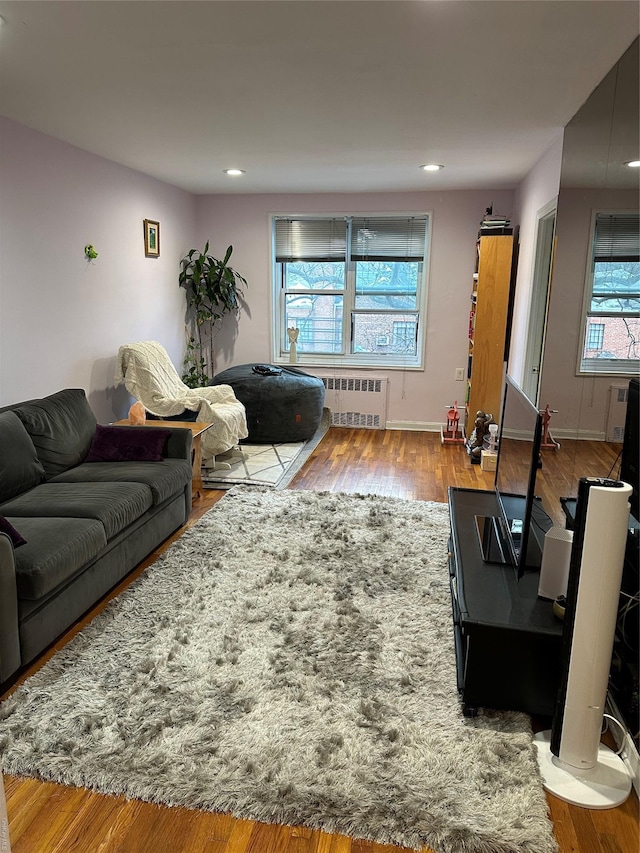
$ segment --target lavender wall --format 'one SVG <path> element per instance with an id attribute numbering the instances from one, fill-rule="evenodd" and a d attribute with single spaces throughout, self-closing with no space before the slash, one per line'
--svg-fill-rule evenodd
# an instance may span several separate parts
<path id="1" fill-rule="evenodd" d="M 231 264 L 248 280 L 247 307 L 236 321 L 227 320 L 218 336 L 217 372 L 232 364 L 270 361 L 271 283 L 269 215 L 276 213 L 304 213 L 433 212 L 433 219 L 427 313 L 427 337 L 425 369 L 420 371 L 374 370 L 390 377 L 388 426 L 399 428 L 432 428 L 446 421 L 446 408 L 456 399 L 463 403 L 465 383 L 455 381 L 455 368 L 467 365 L 467 330 L 476 238 L 479 222 L 487 206 L 493 201 L 494 209 L 510 215 L 513 192 L 488 190 L 386 194 L 266 195 L 232 195 L 200 196 L 197 202 L 197 241 L 200 246 L 209 238 L 214 254 L 223 253 L 229 243 L 235 246 Z"/>
<path id="2" fill-rule="evenodd" d="M 513 221 L 520 226 L 518 264 L 509 360 L 509 373 L 522 385 L 530 315 L 536 243 L 537 213 L 557 197 L 559 188 L 562 154 L 563 133 L 559 130 L 557 138 L 517 188 L 515 193 Z"/>
<path id="3" fill-rule="evenodd" d="M 65 387 L 83 387 L 87 392 L 94 412 L 101 422 L 125 415 L 130 401 L 123 388 L 113 389 L 115 358 L 121 343 L 153 338 L 164 344 L 177 365 L 181 363 L 184 347 L 184 293 L 177 285 L 178 261 L 191 244 L 195 228 L 195 196 L 0 117 L 0 405 L 44 395 Z M 143 218 L 161 222 L 161 256 L 157 260 L 144 257 Z M 84 245 L 93 242 L 100 256 L 91 264 L 84 258 Z"/>

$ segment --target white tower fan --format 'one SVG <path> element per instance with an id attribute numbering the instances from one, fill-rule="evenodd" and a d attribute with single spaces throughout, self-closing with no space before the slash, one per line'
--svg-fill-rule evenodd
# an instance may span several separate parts
<path id="1" fill-rule="evenodd" d="M 538 759 L 545 789 L 567 802 L 593 809 L 612 808 L 624 802 L 631 791 L 631 777 L 622 759 L 600 741 L 613 646 L 629 519 L 629 499 L 633 487 L 620 481 L 597 478 L 582 478 L 579 483 L 563 636 L 562 676 L 551 730 L 535 735 Z"/>

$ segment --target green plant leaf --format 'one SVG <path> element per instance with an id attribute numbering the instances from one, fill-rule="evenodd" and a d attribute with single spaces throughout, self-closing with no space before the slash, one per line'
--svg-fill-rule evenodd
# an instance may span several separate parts
<path id="1" fill-rule="evenodd" d="M 228 265 L 233 249 L 232 245 L 228 246 L 223 261 L 208 254 L 210 241 L 206 242 L 203 253 L 193 248 L 180 262 L 179 285 L 186 290 L 186 300 L 196 336 L 192 336 L 188 345 L 183 380 L 192 387 L 208 382 L 207 367 L 213 372 L 213 365 L 207 363 L 212 359 L 213 349 L 213 331 L 227 313 L 238 313 L 240 306 L 238 297 L 242 295 L 241 287 L 247 285 L 246 279 Z M 189 382 L 186 381 L 185 376 L 189 376 Z"/>

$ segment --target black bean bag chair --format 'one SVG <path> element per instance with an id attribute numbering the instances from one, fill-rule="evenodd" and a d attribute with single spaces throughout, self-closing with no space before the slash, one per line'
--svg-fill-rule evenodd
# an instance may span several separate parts
<path id="1" fill-rule="evenodd" d="M 246 441 L 252 443 L 275 443 L 305 441 L 313 437 L 320 423 L 323 410 L 325 390 L 322 380 L 295 368 L 253 364 L 245 364 L 229 368 L 216 375 L 211 381 L 210 385 L 228 384 L 232 387 L 237 398 L 245 406 L 249 436 Z"/>

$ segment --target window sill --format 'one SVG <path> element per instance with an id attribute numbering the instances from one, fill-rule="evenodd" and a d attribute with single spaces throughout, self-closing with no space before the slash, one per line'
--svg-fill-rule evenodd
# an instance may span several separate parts
<path id="1" fill-rule="evenodd" d="M 328 358 L 300 354 L 295 362 L 290 362 L 288 355 L 273 358 L 272 363 L 276 365 L 288 366 L 301 368 L 348 369 L 394 370 L 411 371 L 424 371 L 424 366 L 417 361 L 406 362 L 395 359 L 382 361 L 365 360 L 360 358 L 343 356 Z"/>
<path id="2" fill-rule="evenodd" d="M 576 375 L 579 377 L 601 376 L 606 377 L 628 377 L 637 376 L 640 369 L 640 361 L 636 360 L 630 360 L 622 364 L 618 362 L 604 361 L 594 360 L 594 363 L 581 363 L 578 368 Z"/>

